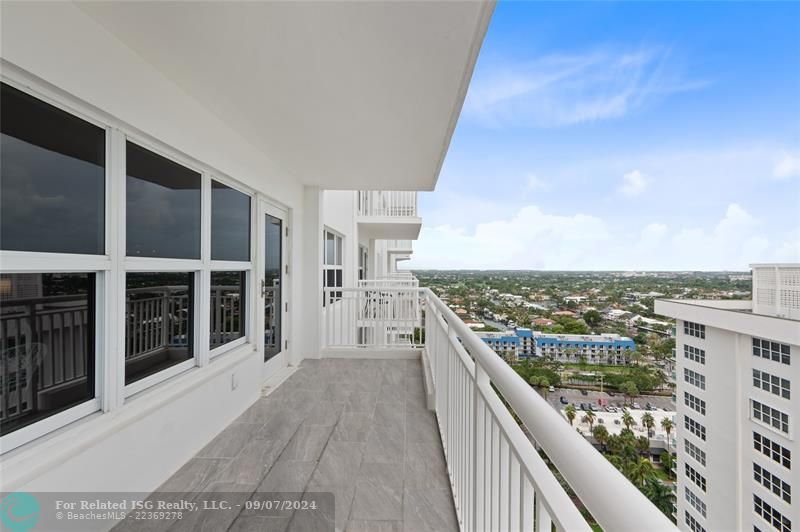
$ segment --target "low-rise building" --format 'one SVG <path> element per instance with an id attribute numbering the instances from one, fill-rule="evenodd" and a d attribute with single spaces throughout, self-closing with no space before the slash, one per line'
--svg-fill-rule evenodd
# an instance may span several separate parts
<path id="1" fill-rule="evenodd" d="M 482 332 L 477 335 L 497 353 L 509 353 L 522 358 L 534 356 L 545 357 L 564 362 L 584 362 L 598 364 L 628 364 L 636 346 L 632 339 L 615 334 L 585 335 L 549 334 L 525 328 L 498 332 Z"/>

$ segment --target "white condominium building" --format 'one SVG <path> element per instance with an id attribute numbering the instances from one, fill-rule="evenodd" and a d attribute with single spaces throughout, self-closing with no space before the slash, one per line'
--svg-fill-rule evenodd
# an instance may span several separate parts
<path id="1" fill-rule="evenodd" d="M 710 532 L 742 530 L 787 532 L 800 525 L 800 506 L 792 501 L 792 490 L 800 489 L 797 460 L 800 455 L 798 424 L 800 410 L 797 395 L 800 391 L 800 264 L 753 264 L 753 301 L 656 300 L 655 312 L 677 319 L 676 358 L 678 461 L 677 519 L 682 530 Z"/>

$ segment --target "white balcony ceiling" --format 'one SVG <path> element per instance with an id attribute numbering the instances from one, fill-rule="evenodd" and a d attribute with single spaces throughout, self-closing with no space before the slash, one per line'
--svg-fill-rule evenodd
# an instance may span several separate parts
<path id="1" fill-rule="evenodd" d="M 302 182 L 331 189 L 433 190 L 462 105 L 471 75 L 493 8 L 493 2 L 436 2 L 80 2 L 80 7 L 110 32 Z"/>

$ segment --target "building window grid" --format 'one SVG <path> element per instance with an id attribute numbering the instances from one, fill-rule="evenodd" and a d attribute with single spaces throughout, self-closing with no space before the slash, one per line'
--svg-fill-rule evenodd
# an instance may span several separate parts
<path id="1" fill-rule="evenodd" d="M 698 472 L 688 464 L 685 464 L 685 472 L 687 477 L 704 492 L 706 492 L 706 479 Z"/>
<path id="2" fill-rule="evenodd" d="M 700 524 L 688 511 L 685 511 L 685 522 L 686 524 L 692 532 L 706 532 L 704 528 Z"/>
<path id="3" fill-rule="evenodd" d="M 704 466 L 706 465 L 706 453 L 701 449 L 688 440 L 684 438 L 684 446 L 687 453 L 690 456 L 694 459 L 699 463 Z"/>
<path id="4" fill-rule="evenodd" d="M 706 357 L 705 350 L 701 349 L 695 347 L 690 345 L 684 344 L 683 348 L 684 352 L 684 357 L 691 361 L 699 363 L 704 365 Z"/>
<path id="5" fill-rule="evenodd" d="M 754 449 L 779 464 L 788 469 L 791 469 L 791 451 L 766 437 L 756 432 L 753 432 L 753 441 Z"/>
<path id="6" fill-rule="evenodd" d="M 689 417 L 684 415 L 684 425 L 686 429 L 699 438 L 704 441 L 706 440 L 706 428 L 701 424 Z"/>
<path id="7" fill-rule="evenodd" d="M 753 468 L 754 480 L 759 483 L 779 497 L 783 499 L 786 503 L 791 504 L 791 486 L 769 471 L 759 465 L 760 464 L 753 463 Z"/>
<path id="8" fill-rule="evenodd" d="M 705 325 L 694 323 L 695 322 L 684 321 L 684 334 L 702 339 L 705 339 L 706 330 Z"/>
<path id="9" fill-rule="evenodd" d="M 688 368 L 684 368 L 684 381 L 702 390 L 706 390 L 706 381 L 705 376 Z"/>
<path id="10" fill-rule="evenodd" d="M 342 236 L 326 228 L 323 232 L 323 288 L 339 288 L 343 287 L 343 257 L 344 241 Z M 335 292 L 324 292 L 323 305 L 341 299 L 342 292 L 337 291 Z"/>
<path id="11" fill-rule="evenodd" d="M 754 494 L 753 497 L 755 513 L 762 518 L 773 527 L 780 532 L 791 532 L 791 521 Z"/>
<path id="12" fill-rule="evenodd" d="M 761 371 L 757 369 L 752 369 L 753 379 L 753 385 L 757 388 L 759 388 L 772 394 L 786 399 L 790 399 L 790 381 L 787 379 Z"/>
<path id="13" fill-rule="evenodd" d="M 764 339 L 754 337 L 752 340 L 753 350 L 753 355 L 757 357 L 781 363 L 786 365 L 790 365 L 791 354 L 789 345 L 784 344 Z"/>
<path id="14" fill-rule="evenodd" d="M 703 415 L 707 414 L 706 413 L 706 402 L 687 392 L 684 392 L 684 401 L 685 405 Z"/>
<path id="15" fill-rule="evenodd" d="M 751 409 L 753 418 L 782 432 L 788 434 L 789 432 L 789 417 L 786 413 L 754 400 L 751 400 Z"/>
<path id="16" fill-rule="evenodd" d="M 707 515 L 707 508 L 705 503 L 695 494 L 689 488 L 684 488 L 685 494 L 685 498 L 691 505 L 694 508 L 705 518 Z"/>

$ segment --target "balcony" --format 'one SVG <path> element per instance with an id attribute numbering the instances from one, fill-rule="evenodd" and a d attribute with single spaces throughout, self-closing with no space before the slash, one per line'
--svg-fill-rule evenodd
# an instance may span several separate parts
<path id="1" fill-rule="evenodd" d="M 384 240 L 414 240 L 418 238 L 422 222 L 417 213 L 417 193 L 413 191 L 359 191 L 357 202 L 357 218 L 359 226 L 359 233 L 366 238 Z"/>
<path id="2" fill-rule="evenodd" d="M 388 253 L 393 254 L 399 254 L 404 255 L 413 253 L 413 247 L 412 240 L 398 240 L 396 239 L 387 241 L 386 247 Z"/>
<path id="3" fill-rule="evenodd" d="M 591 530 L 571 496 L 564 489 L 537 450 L 542 449 L 578 498 L 604 530 L 673 530 L 675 526 L 579 434 L 428 289 L 386 288 L 377 289 L 339 289 L 326 295 L 337 302 L 325 310 L 322 351 L 329 356 L 349 356 L 360 349 L 362 356 L 376 358 L 421 357 L 421 375 L 414 377 L 423 382 L 426 404 L 433 411 L 447 466 L 447 473 L 460 530 Z M 436 462 L 429 456 L 430 463 L 406 465 L 436 471 Z"/>

